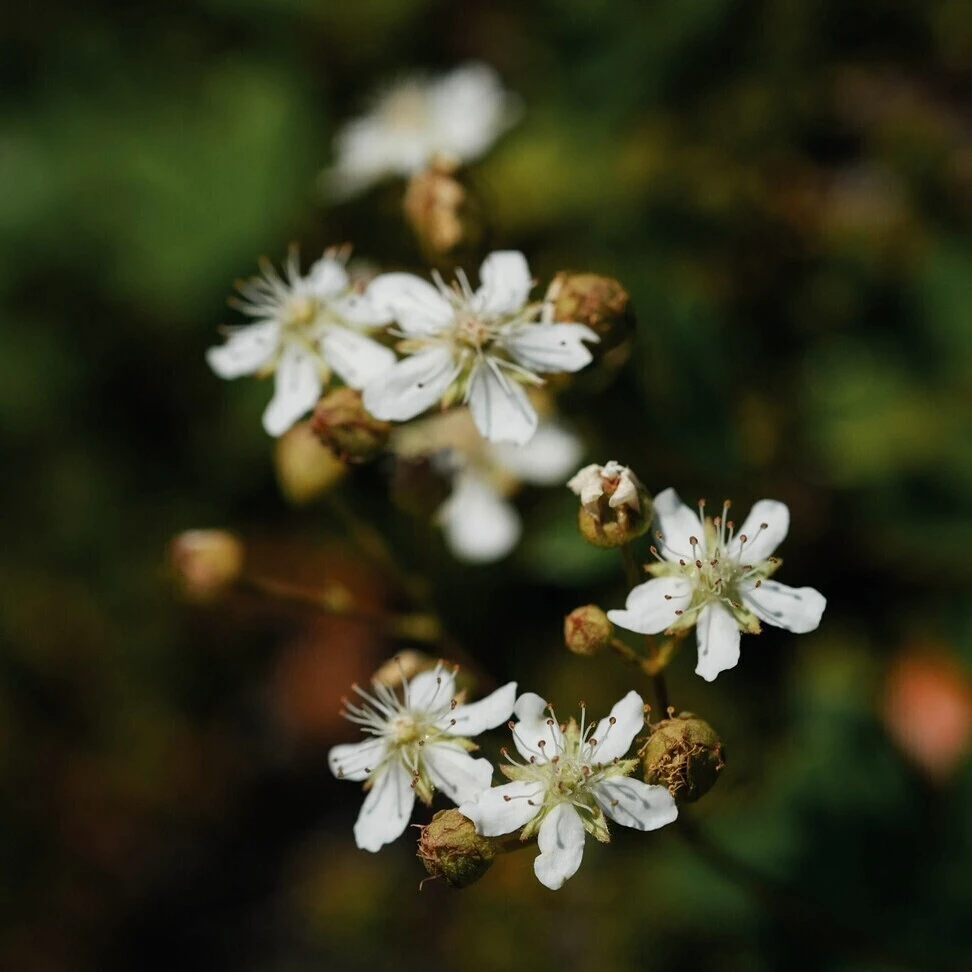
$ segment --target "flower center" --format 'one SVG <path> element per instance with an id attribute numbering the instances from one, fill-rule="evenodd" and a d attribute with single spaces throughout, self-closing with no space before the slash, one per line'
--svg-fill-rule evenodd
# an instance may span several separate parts
<path id="1" fill-rule="evenodd" d="M 288 302 L 282 318 L 282 322 L 285 329 L 291 331 L 298 331 L 303 330 L 312 323 L 318 313 L 318 304 L 314 299 L 306 296 L 294 296 Z"/>
<path id="2" fill-rule="evenodd" d="M 390 733 L 394 743 L 399 746 L 403 746 L 411 744 L 423 737 L 424 732 L 413 717 L 406 712 L 395 717 L 389 725 Z"/>
<path id="3" fill-rule="evenodd" d="M 419 85 L 409 84 L 395 91 L 387 97 L 381 109 L 381 114 L 386 124 L 393 130 L 401 134 L 416 134 L 422 132 L 429 125 L 429 116 L 427 98 Z"/>
<path id="4" fill-rule="evenodd" d="M 462 344 L 478 349 L 491 340 L 493 335 L 490 324 L 473 315 L 459 315 L 454 332 L 456 340 Z"/>

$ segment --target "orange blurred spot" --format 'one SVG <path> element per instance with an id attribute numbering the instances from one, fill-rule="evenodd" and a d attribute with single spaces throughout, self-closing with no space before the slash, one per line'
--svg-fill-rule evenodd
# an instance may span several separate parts
<path id="1" fill-rule="evenodd" d="M 940 782 L 948 778 L 968 751 L 972 742 L 972 686 L 969 679 L 950 656 L 942 650 L 913 649 L 903 653 L 893 665 L 885 682 L 884 717 L 889 733 L 904 753 L 932 778 Z"/>

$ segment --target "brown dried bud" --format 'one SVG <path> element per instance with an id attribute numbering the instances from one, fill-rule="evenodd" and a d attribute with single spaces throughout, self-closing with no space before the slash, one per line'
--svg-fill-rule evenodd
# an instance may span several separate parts
<path id="1" fill-rule="evenodd" d="M 634 327 L 634 317 L 631 307 L 629 294 L 617 280 L 591 273 L 576 273 L 565 271 L 558 274 L 551 283 L 547 293 L 547 300 L 553 303 L 553 318 L 558 321 L 582 323 L 594 330 L 600 338 L 600 344 L 590 346 L 596 355 L 603 355 L 618 345 L 632 334 Z"/>
<path id="2" fill-rule="evenodd" d="M 421 828 L 418 844 L 418 854 L 430 876 L 443 878 L 450 887 L 463 888 L 480 879 L 492 865 L 496 852 L 492 841 L 488 838 L 477 834 L 473 823 L 456 809 L 438 811 L 429 824 Z"/>
<path id="3" fill-rule="evenodd" d="M 576 609 L 565 617 L 564 626 L 564 635 L 566 647 L 572 652 L 579 655 L 592 656 L 599 653 L 609 646 L 613 635 L 613 626 L 602 609 L 595 605 L 587 605 Z"/>
<path id="4" fill-rule="evenodd" d="M 403 201 L 405 217 L 422 244 L 434 253 L 445 253 L 453 249 L 462 241 L 465 231 L 462 213 L 467 201 L 467 191 L 454 176 L 458 165 L 453 161 L 436 157 L 427 168 L 412 175 L 409 181 Z"/>
<path id="5" fill-rule="evenodd" d="M 346 465 L 321 445 L 320 440 L 311 430 L 309 420 L 298 423 L 277 440 L 274 457 L 278 482 L 285 499 L 296 505 L 302 505 L 317 498 L 337 483 L 347 471 Z"/>
<path id="6" fill-rule="evenodd" d="M 383 452 L 387 444 L 391 427 L 389 422 L 377 419 L 363 407 L 361 392 L 346 386 L 331 391 L 318 402 L 311 420 L 311 429 L 320 440 L 337 458 L 353 463 L 365 463 L 375 458 Z"/>
<path id="7" fill-rule="evenodd" d="M 664 785 L 679 803 L 695 802 L 713 787 L 725 764 L 725 751 L 720 739 L 709 724 L 691 713 L 684 712 L 676 717 L 663 720 L 653 727 L 651 735 L 640 752 L 646 783 Z"/>
<path id="8" fill-rule="evenodd" d="M 631 470 L 612 460 L 603 466 L 592 464 L 582 468 L 566 485 L 582 499 L 578 517 L 578 527 L 583 536 L 593 545 L 604 548 L 623 546 L 645 533 L 650 527 L 653 514 L 652 497 Z"/>
<path id="9" fill-rule="evenodd" d="M 241 574 L 244 560 L 244 548 L 242 542 L 234 535 L 224 530 L 188 530 L 175 537 L 170 545 L 170 561 L 183 595 L 188 599 L 200 603 L 213 600 L 225 591 Z"/>

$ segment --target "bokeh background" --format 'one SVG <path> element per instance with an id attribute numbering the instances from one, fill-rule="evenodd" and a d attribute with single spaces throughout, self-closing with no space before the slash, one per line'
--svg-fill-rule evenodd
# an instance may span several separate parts
<path id="1" fill-rule="evenodd" d="M 5 452 L 0 560 L 0 967 L 23 972 L 194 968 L 243 970 L 580 968 L 626 970 L 957 970 L 972 967 L 972 767 L 968 754 L 972 652 L 972 326 L 972 131 L 969 113 L 972 17 L 963 0 L 356 0 L 175 0 L 167 4 L 40 1 L 7 10 L 0 46 L 0 295 L 0 420 Z M 518 554 L 497 568 L 457 567 L 434 530 L 389 506 L 382 467 L 355 472 L 323 502 L 296 507 L 282 496 L 259 416 L 270 390 L 259 381 L 219 382 L 204 364 L 233 281 L 296 240 L 307 258 L 344 239 L 378 264 L 420 268 L 421 254 L 400 216 L 401 181 L 337 206 L 321 198 L 319 176 L 339 124 L 362 108 L 374 87 L 413 69 L 441 71 L 472 57 L 492 63 L 524 101 L 523 119 L 469 175 L 487 202 L 484 245 L 523 248 L 541 280 L 566 267 L 620 277 L 639 312 L 634 357 L 612 382 L 579 383 L 561 403 L 588 443 L 589 459 L 630 463 L 651 489 L 733 499 L 742 510 L 764 495 L 786 500 L 794 515 L 781 580 L 819 587 L 831 602 L 818 632 L 744 639 L 742 663 L 711 686 L 694 677 L 691 649 L 677 656 L 669 676 L 676 705 L 702 713 L 720 730 L 730 758 L 719 787 L 689 812 L 731 862 L 702 857 L 671 829 L 588 848 L 582 871 L 556 895 L 534 882 L 530 851 L 504 857 L 481 883 L 461 893 L 426 884 L 409 838 L 373 855 L 355 849 L 350 831 L 361 794 L 326 771 L 326 747 L 351 736 L 337 699 L 399 647 L 364 626 L 240 594 L 203 607 L 182 603 L 165 569 L 168 538 L 185 527 L 228 526 L 241 532 L 260 571 L 309 586 L 339 581 L 375 610 L 403 606 L 387 571 L 355 542 L 348 510 L 378 529 L 407 575 L 424 578 L 453 637 L 496 679 L 514 678 L 568 707 L 583 696 L 593 712 L 608 707 L 633 677 L 610 660 L 568 657 L 560 641 L 561 616 L 579 603 L 621 604 L 624 576 L 613 556 L 585 546 L 573 529 L 574 499 L 566 490 L 527 491 L 518 499 L 529 526 Z"/>

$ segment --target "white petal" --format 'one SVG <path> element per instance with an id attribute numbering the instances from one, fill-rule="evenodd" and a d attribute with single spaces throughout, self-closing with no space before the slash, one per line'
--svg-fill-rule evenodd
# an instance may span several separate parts
<path id="1" fill-rule="evenodd" d="M 501 374 L 497 365 L 488 358 L 476 366 L 470 379 L 468 401 L 473 421 L 483 437 L 493 442 L 509 442 L 521 446 L 529 441 L 537 428 L 538 417 L 523 388 L 519 383 Z"/>
<path id="2" fill-rule="evenodd" d="M 463 803 L 459 808 L 460 812 L 474 823 L 478 833 L 487 836 L 500 836 L 514 831 L 524 826 L 538 813 L 543 797 L 543 786 L 536 781 L 515 781 L 485 790 L 473 801 Z"/>
<path id="3" fill-rule="evenodd" d="M 449 797 L 457 805 L 474 799 L 491 786 L 493 768 L 489 760 L 474 758 L 457 745 L 441 742 L 424 746 L 424 763 L 435 786 Z"/>
<path id="4" fill-rule="evenodd" d="M 304 285 L 309 293 L 323 301 L 327 301 L 335 297 L 347 289 L 350 284 L 344 262 L 325 255 L 313 264 L 304 280 Z"/>
<path id="5" fill-rule="evenodd" d="M 480 268 L 481 286 L 474 296 L 472 306 L 481 314 L 493 316 L 511 315 L 520 311 L 527 301 L 533 283 L 526 259 L 519 251 L 498 251 L 490 254 L 483 262 Z"/>
<path id="6" fill-rule="evenodd" d="M 517 686 L 516 682 L 509 682 L 486 697 L 474 703 L 457 707 L 451 715 L 446 717 L 443 727 L 449 734 L 470 738 L 474 737 L 509 720 L 513 710 Z"/>
<path id="7" fill-rule="evenodd" d="M 674 821 L 678 816 L 677 805 L 665 786 L 647 784 L 633 778 L 615 778 L 606 780 L 594 788 L 594 796 L 606 815 L 623 826 L 643 831 L 655 830 Z"/>
<path id="8" fill-rule="evenodd" d="M 584 507 L 595 511 L 599 500 L 604 492 L 604 485 L 602 477 L 602 467 L 597 464 L 589 464 L 578 471 L 566 484 L 570 490 L 579 496 Z"/>
<path id="9" fill-rule="evenodd" d="M 498 464 L 524 482 L 547 486 L 559 485 L 575 467 L 583 452 L 583 444 L 574 433 L 554 422 L 542 422 L 529 442 L 521 447 L 505 443 L 494 446 L 494 455 Z"/>
<path id="10" fill-rule="evenodd" d="M 275 393 L 263 415 L 263 425 L 269 435 L 280 436 L 308 411 L 312 409 L 321 395 L 322 385 L 318 363 L 311 354 L 295 345 L 290 345 L 283 352 L 277 365 L 275 377 Z"/>
<path id="11" fill-rule="evenodd" d="M 474 563 L 486 563 L 498 560 L 505 556 L 516 546 L 522 531 L 520 518 L 514 506 L 500 495 L 487 480 L 469 473 L 456 476 L 453 493 L 440 509 L 439 516 L 449 548 L 458 559 Z"/>
<path id="12" fill-rule="evenodd" d="M 328 752 L 328 765 L 334 775 L 339 778 L 354 781 L 364 781 L 383 761 L 387 752 L 387 741 L 381 737 L 374 737 L 358 743 L 336 745 Z"/>
<path id="13" fill-rule="evenodd" d="M 546 324 L 530 324 L 517 325 L 502 337 L 502 342 L 516 361 L 533 372 L 577 372 L 593 361 L 593 355 L 583 342 L 597 343 L 599 339 L 595 332 L 585 325 L 572 323 Z"/>
<path id="14" fill-rule="evenodd" d="M 559 726 L 549 712 L 546 701 L 535 693 L 524 693 L 516 701 L 513 712 L 519 721 L 513 730 L 514 745 L 526 761 L 533 757 L 539 762 L 546 762 L 563 750 L 563 734 Z"/>
<path id="15" fill-rule="evenodd" d="M 455 694 L 455 680 L 453 672 L 440 663 L 435 668 L 418 673 L 408 684 L 406 706 L 411 712 L 427 712 L 448 706 Z"/>
<path id="16" fill-rule="evenodd" d="M 788 532 L 790 517 L 788 507 L 779 501 L 764 499 L 755 504 L 742 525 L 736 532 L 736 538 L 747 537 L 745 544 L 736 539 L 731 546 L 732 554 L 744 563 L 755 563 L 767 559 L 785 538 Z"/>
<path id="17" fill-rule="evenodd" d="M 411 786 L 412 778 L 409 772 L 399 760 L 392 760 L 375 780 L 367 794 L 354 827 L 356 845 L 361 849 L 375 852 L 401 835 L 410 821 L 415 798 L 415 793 Z"/>
<path id="18" fill-rule="evenodd" d="M 691 582 L 683 577 L 666 577 L 651 579 L 633 588 L 628 595 L 625 610 L 614 609 L 606 612 L 610 621 L 625 629 L 644 634 L 654 634 L 664 631 L 678 620 L 677 610 L 685 610 L 689 605 L 693 590 Z"/>
<path id="19" fill-rule="evenodd" d="M 230 379 L 254 373 L 262 367 L 274 353 L 278 346 L 279 326 L 276 321 L 266 321 L 237 329 L 231 332 L 223 345 L 211 348 L 206 353 L 206 360 L 214 372 L 221 378 Z"/>
<path id="20" fill-rule="evenodd" d="M 359 327 L 377 327 L 391 323 L 392 317 L 388 310 L 377 307 L 367 294 L 350 291 L 341 296 L 333 299 L 329 303 L 329 308 L 347 323 Z"/>
<path id="21" fill-rule="evenodd" d="M 454 309 L 436 287 L 419 277 L 408 273 L 389 273 L 376 276 L 367 287 L 365 293 L 372 306 L 380 313 L 388 313 L 407 334 L 415 336 L 430 336 L 450 326 L 454 320 Z"/>
<path id="22" fill-rule="evenodd" d="M 763 580 L 759 588 L 753 588 L 743 594 L 743 601 L 750 610 L 765 622 L 794 633 L 805 633 L 815 630 L 819 624 L 826 605 L 826 598 L 815 589 L 807 587 L 797 589 L 772 580 Z"/>
<path id="23" fill-rule="evenodd" d="M 557 890 L 577 871 L 582 861 L 585 835 L 584 825 L 577 811 L 569 803 L 561 803 L 550 812 L 541 824 L 538 834 L 538 846 L 541 852 L 534 862 L 535 874 L 541 883 L 552 890 Z"/>
<path id="24" fill-rule="evenodd" d="M 669 488 L 658 494 L 654 499 L 654 509 L 655 519 L 664 541 L 659 546 L 660 553 L 668 560 L 677 562 L 679 559 L 694 560 L 690 538 L 694 536 L 702 547 L 704 553 L 704 532 L 698 514 L 681 501 L 674 489 Z"/>
<path id="25" fill-rule="evenodd" d="M 396 363 L 397 359 L 393 351 L 367 336 L 343 327 L 330 327 L 321 342 L 321 351 L 326 362 L 350 388 L 360 389 L 383 374 Z"/>
<path id="26" fill-rule="evenodd" d="M 451 350 L 443 344 L 419 352 L 403 359 L 392 366 L 378 378 L 366 385 L 363 394 L 364 407 L 377 418 L 394 421 L 407 421 L 439 402 L 457 373 Z"/>
<path id="27" fill-rule="evenodd" d="M 592 761 L 605 764 L 621 758 L 627 753 L 635 737 L 644 725 L 644 701 L 636 691 L 632 690 L 621 700 L 615 704 L 607 718 L 599 720 L 593 734 L 598 743 L 593 749 L 590 757 Z"/>
<path id="28" fill-rule="evenodd" d="M 719 673 L 735 666 L 739 661 L 740 630 L 736 621 L 729 611 L 719 603 L 710 603 L 700 611 L 697 623 L 698 659 L 696 673 L 708 681 L 713 681 Z"/>

